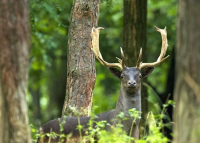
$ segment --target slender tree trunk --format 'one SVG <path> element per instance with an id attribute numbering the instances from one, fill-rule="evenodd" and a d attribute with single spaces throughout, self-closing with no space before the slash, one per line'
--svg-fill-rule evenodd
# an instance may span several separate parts
<path id="1" fill-rule="evenodd" d="M 79 111 L 82 108 L 88 111 L 82 115 L 88 116 L 90 112 L 92 103 L 93 90 L 95 82 L 96 77 L 95 62 L 95 58 L 91 49 L 91 31 L 92 27 L 96 27 L 98 19 L 99 11 L 100 0 L 74 0 L 74 1 L 71 13 L 71 18 L 68 37 L 69 37 L 68 44 L 68 48 L 67 77 L 67 81 L 66 96 L 62 114 L 69 116 L 74 115 L 70 110 L 69 106 L 74 107 Z"/>
<path id="2" fill-rule="evenodd" d="M 49 87 L 50 103 L 48 109 L 52 110 L 56 107 L 54 106 L 58 107 L 58 114 L 56 114 L 56 116 L 60 116 L 62 112 L 64 97 L 65 99 L 66 86 L 66 82 L 67 74 L 66 76 L 67 68 L 67 60 L 66 55 L 64 55 L 60 57 L 53 56 L 55 57 L 52 63 L 52 67 L 51 68 L 55 69 L 49 73 Z M 56 118 L 52 116 L 51 118 Z M 55 85 L 59 85 L 60 86 L 55 86 Z M 66 48 L 65 50 L 62 51 L 66 51 Z M 57 64 L 58 63 L 60 64 Z"/>
<path id="3" fill-rule="evenodd" d="M 31 106 L 33 113 L 33 114 L 29 121 L 30 122 L 34 124 L 35 125 L 36 125 L 40 126 L 41 122 L 39 121 L 42 119 L 41 112 L 40 98 L 42 94 L 41 93 L 41 86 L 39 85 L 39 81 L 40 81 L 42 76 L 41 75 L 42 71 L 40 70 L 31 70 L 33 71 L 29 72 L 29 76 L 31 77 L 35 76 L 34 78 L 30 78 L 28 82 L 31 82 L 29 83 L 28 84 L 28 90 L 30 94 L 31 92 L 32 100 L 32 108 Z M 35 86 L 31 85 L 33 83 L 38 85 L 40 86 Z"/>
<path id="4" fill-rule="evenodd" d="M 36 89 L 29 88 L 29 92 L 30 91 L 32 96 L 33 110 L 33 119 L 32 117 L 33 121 L 32 119 L 33 122 L 40 120 L 41 120 L 41 113 L 40 98 L 41 94 L 40 91 L 40 87 L 39 87 Z M 34 123 L 37 124 L 38 124 L 38 122 Z M 31 120 L 30 121 L 31 123 Z"/>
<path id="5" fill-rule="evenodd" d="M 145 0 L 124 0 L 124 10 L 123 29 L 123 48 L 125 56 L 125 62 L 126 66 L 131 67 L 135 67 L 140 49 L 142 46 L 143 48 L 143 61 L 147 61 L 146 54 L 146 40 L 147 42 L 146 33 L 147 5 L 147 1 Z M 148 99 L 147 91 L 146 87 L 142 86 L 142 100 L 141 98 L 142 106 L 142 117 L 141 124 L 140 122 L 141 127 L 145 127 L 145 123 L 146 115 L 148 112 L 148 106 L 147 97 Z M 140 132 L 142 133 L 144 128 L 140 128 Z M 145 82 L 145 80 L 142 81 Z"/>
<path id="6" fill-rule="evenodd" d="M 29 38 L 30 30 L 29 32 L 28 0 L 0 0 L 0 125 L 1 129 L 0 134 L 0 143 L 31 143 L 30 133 L 29 129 L 28 118 L 28 112 L 25 93 L 26 93 L 28 72 L 29 50 Z"/>
<path id="7" fill-rule="evenodd" d="M 178 9 L 177 30 L 176 63 L 176 72 L 174 96 L 174 100 L 176 104 L 174 111 L 173 118 L 175 123 L 174 126 L 174 143 L 196 143 L 200 141 L 200 111 L 199 113 L 200 105 L 200 78 L 199 74 L 200 68 L 199 64 L 200 62 L 200 39 L 199 41 L 200 35 L 200 1 L 196 0 L 190 1 L 192 0 L 178 0 Z"/>

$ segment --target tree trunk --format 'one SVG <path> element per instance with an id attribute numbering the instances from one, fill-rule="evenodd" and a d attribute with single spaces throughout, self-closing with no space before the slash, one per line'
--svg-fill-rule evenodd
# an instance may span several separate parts
<path id="1" fill-rule="evenodd" d="M 35 89 L 31 88 L 29 88 L 29 92 L 31 92 L 32 98 L 33 109 L 33 113 L 32 122 L 30 118 L 30 122 L 35 123 L 33 124 L 39 125 L 38 122 L 39 121 L 41 120 L 41 113 L 40 98 L 41 95 L 40 90 L 41 90 L 40 87 L 35 88 L 37 89 L 33 88 Z"/>
<path id="2" fill-rule="evenodd" d="M 28 120 L 28 112 L 25 93 L 26 93 L 28 72 L 29 50 L 29 38 L 30 30 L 29 32 L 28 0 L 6 0 L 0 0 L 0 125 L 1 129 L 0 134 L 0 143 L 31 143 L 31 139 L 30 134 Z"/>
<path id="3" fill-rule="evenodd" d="M 55 70 L 51 71 L 50 69 L 49 73 L 49 77 L 52 77 L 49 80 L 49 93 L 50 103 L 48 107 L 48 109 L 52 110 L 56 107 L 58 108 L 58 112 L 57 114 L 52 116 L 51 118 L 56 118 L 53 116 L 60 116 L 62 112 L 64 97 L 65 99 L 66 86 L 66 82 L 67 74 L 66 76 L 67 68 L 67 60 L 66 55 L 64 55 L 59 57 L 53 56 L 55 57 L 52 62 L 52 65 L 51 70 L 52 68 Z M 61 51 L 67 51 L 65 50 L 67 49 L 63 50 Z M 59 85 L 60 86 L 55 86 L 55 85 Z M 60 64 L 57 64 L 58 63 Z"/>
<path id="4" fill-rule="evenodd" d="M 146 40 L 147 42 L 146 33 L 147 6 L 147 2 L 146 0 L 140 1 L 142 0 L 124 0 L 124 10 L 123 29 L 123 48 L 125 56 L 125 65 L 129 67 L 135 67 L 140 49 L 142 46 L 143 48 L 143 61 L 147 61 L 146 54 Z M 141 98 L 142 106 L 142 119 L 140 124 L 142 128 L 140 128 L 140 132 L 143 133 L 143 130 L 145 126 L 145 122 L 146 116 L 148 112 L 148 106 L 147 97 L 148 99 L 147 91 L 146 87 L 142 86 L 142 100 Z M 145 79 L 142 81 L 145 82 Z"/>
<path id="5" fill-rule="evenodd" d="M 91 49 L 92 45 L 91 44 L 91 31 L 92 27 L 96 27 L 98 19 L 99 11 L 100 0 L 74 0 L 73 7 L 72 7 L 70 24 L 69 31 L 68 49 L 67 76 L 67 81 L 66 96 L 64 105 L 62 113 L 64 115 L 71 116 L 75 116 L 71 111 L 69 107 L 75 107 L 79 112 L 81 108 L 86 109 L 86 112 L 81 115 L 88 116 L 90 113 L 92 102 L 93 90 L 95 82 L 96 77 L 95 62 L 95 58 Z"/>
<path id="6" fill-rule="evenodd" d="M 174 126 L 174 143 L 196 143 L 200 141 L 200 111 L 199 113 L 200 105 L 200 78 L 199 74 L 200 68 L 199 64 L 200 62 L 200 39 L 199 41 L 200 33 L 200 1 L 196 0 L 190 1 L 192 0 L 178 0 L 178 9 L 177 30 L 176 63 L 176 72 L 174 96 L 174 100 L 176 104 L 174 111 L 173 118 L 175 123 Z"/>

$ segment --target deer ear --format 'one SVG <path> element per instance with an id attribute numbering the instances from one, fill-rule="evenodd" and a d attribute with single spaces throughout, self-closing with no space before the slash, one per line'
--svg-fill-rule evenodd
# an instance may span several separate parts
<path id="1" fill-rule="evenodd" d="M 151 74 L 154 69 L 154 67 L 148 67 L 141 69 L 141 73 L 142 77 L 143 78 L 147 77 L 150 73 Z"/>
<path id="2" fill-rule="evenodd" d="M 119 78 L 120 78 L 121 74 L 121 71 L 116 68 L 110 67 L 108 67 L 109 71 L 115 76 Z"/>

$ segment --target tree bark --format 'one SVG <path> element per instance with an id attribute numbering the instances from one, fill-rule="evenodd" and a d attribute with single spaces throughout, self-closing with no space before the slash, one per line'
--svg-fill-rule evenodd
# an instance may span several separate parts
<path id="1" fill-rule="evenodd" d="M 30 30 L 29 32 L 28 0 L 6 0 L 0 0 L 0 125 L 1 129 L 0 134 L 0 143 L 31 143 L 31 139 L 30 134 L 28 120 L 28 112 L 25 93 L 26 93 L 28 72 L 29 50 L 29 38 Z"/>
<path id="2" fill-rule="evenodd" d="M 196 143 L 200 141 L 200 135 L 199 137 L 200 129 L 200 115 L 199 111 L 200 107 L 200 78 L 199 74 L 200 68 L 199 64 L 200 62 L 200 39 L 199 41 L 200 33 L 200 1 L 198 0 L 187 0 L 181 1 L 183 0 L 178 0 L 178 13 L 177 26 L 177 30 L 176 60 L 176 66 L 175 70 L 176 72 L 175 81 L 174 100 L 176 104 L 173 115 L 174 123 L 175 121 L 174 128 L 174 143 Z"/>
<path id="3" fill-rule="evenodd" d="M 142 0 L 124 0 L 124 10 L 123 29 L 123 49 L 125 56 L 125 65 L 129 67 L 135 67 L 140 49 L 142 46 L 143 48 L 143 61 L 147 61 L 146 54 L 146 43 L 147 39 L 146 36 L 147 32 L 146 31 L 147 11 L 147 2 L 146 0 L 140 1 Z M 148 99 L 147 91 L 146 87 L 142 86 L 142 100 L 141 98 L 142 106 L 142 117 L 140 125 L 141 125 L 140 132 L 143 133 L 144 128 L 142 127 L 145 127 L 145 122 L 146 116 L 148 112 L 148 106 L 147 97 Z M 142 81 L 144 82 L 147 80 L 145 79 Z"/>
<path id="4" fill-rule="evenodd" d="M 91 44 L 91 31 L 92 27 L 96 27 L 98 19 L 99 11 L 100 0 L 74 0 L 73 7 L 72 7 L 70 24 L 68 38 L 69 36 L 68 45 L 68 49 L 67 76 L 67 84 L 65 101 L 62 113 L 63 115 L 72 116 L 77 116 L 72 113 L 69 107 L 75 107 L 79 112 L 81 108 L 88 110 L 82 115 L 87 117 L 90 113 L 92 102 L 93 90 L 95 82 L 96 77 L 95 62 L 95 58 L 91 49 L 92 45 Z"/>

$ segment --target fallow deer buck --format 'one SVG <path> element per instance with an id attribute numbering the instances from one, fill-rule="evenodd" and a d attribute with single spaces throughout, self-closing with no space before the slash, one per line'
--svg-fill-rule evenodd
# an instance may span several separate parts
<path id="1" fill-rule="evenodd" d="M 137 67 L 126 67 L 124 61 L 124 55 L 121 47 L 121 55 L 122 59 L 117 58 L 120 63 L 109 63 L 104 60 L 99 50 L 99 31 L 104 28 L 98 27 L 100 28 L 92 28 L 92 34 L 91 32 L 92 40 L 93 50 L 96 57 L 102 65 L 106 66 L 111 72 L 115 76 L 121 80 L 121 86 L 116 108 L 110 111 L 96 115 L 99 117 L 94 121 L 100 121 L 104 120 L 111 125 L 115 126 L 117 122 L 114 120 L 120 112 L 123 112 L 128 119 L 122 121 L 123 128 L 126 132 L 128 134 L 132 136 L 136 139 L 139 139 L 139 129 L 138 131 L 139 123 L 139 119 L 137 119 L 132 129 L 132 131 L 130 134 L 133 118 L 129 114 L 128 110 L 134 108 L 139 111 L 141 111 L 141 83 L 142 79 L 148 76 L 154 69 L 154 67 L 158 65 L 169 57 L 164 57 L 168 46 L 167 39 L 167 33 L 166 29 L 160 29 L 155 27 L 157 31 L 161 33 L 162 41 L 162 46 L 160 55 L 156 62 L 150 63 L 141 63 L 142 52 L 142 48 L 140 51 L 136 66 Z M 71 133 L 73 138 L 79 138 L 80 135 L 78 129 L 76 128 L 78 124 L 78 117 L 63 117 L 59 119 L 52 120 L 41 126 L 40 130 L 40 134 L 44 134 L 52 132 L 59 134 L 63 134 L 67 135 Z M 79 119 L 80 123 L 83 127 L 80 133 L 84 136 L 87 130 L 90 117 L 80 117 Z M 46 136 L 43 138 L 39 137 L 39 143 L 48 142 L 50 137 Z M 59 123 L 65 121 L 63 127 L 64 129 L 61 133 Z M 59 137 L 55 138 L 51 138 L 51 142 L 58 142 Z M 105 130 L 109 130 L 109 126 L 107 126 Z M 65 143 L 69 141 L 68 139 L 65 139 Z M 95 128 L 95 122 L 94 125 Z"/>

